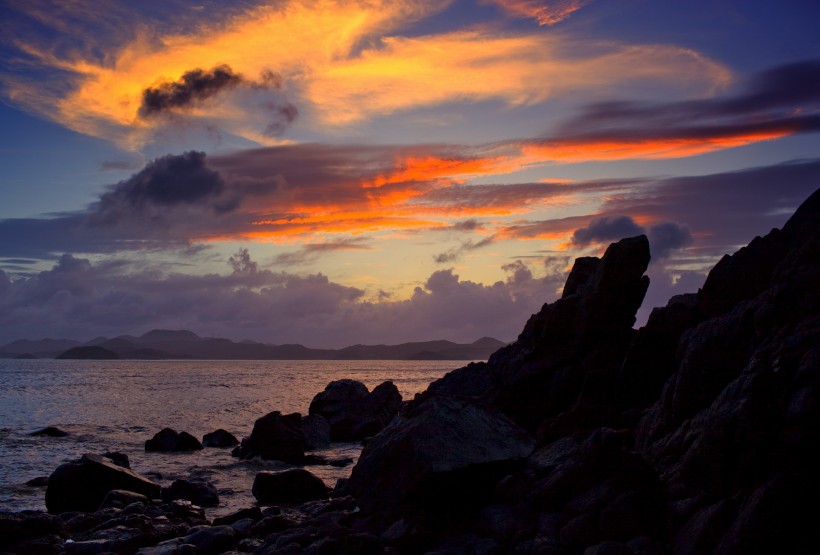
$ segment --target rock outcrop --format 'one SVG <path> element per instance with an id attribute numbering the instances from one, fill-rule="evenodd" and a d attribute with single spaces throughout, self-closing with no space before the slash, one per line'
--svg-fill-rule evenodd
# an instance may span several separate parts
<path id="1" fill-rule="evenodd" d="M 361 382 L 344 379 L 331 382 L 326 386 L 325 390 L 314 397 L 309 408 L 309 415 L 319 415 L 326 419 L 330 426 L 330 440 L 335 441 L 358 441 L 374 435 L 383 429 L 398 412 L 403 400 L 395 385 L 389 381 L 382 383 L 371 392 Z"/>

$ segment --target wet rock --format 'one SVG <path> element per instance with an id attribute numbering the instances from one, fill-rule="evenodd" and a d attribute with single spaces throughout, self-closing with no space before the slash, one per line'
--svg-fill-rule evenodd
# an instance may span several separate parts
<path id="1" fill-rule="evenodd" d="M 279 472 L 262 471 L 257 474 L 253 484 L 252 492 L 255 498 L 261 503 L 300 503 L 327 498 L 329 491 L 322 480 L 304 469 L 290 469 Z"/>
<path id="2" fill-rule="evenodd" d="M 0 538 L 2 538 L 1 548 L 4 552 L 17 553 L 34 553 L 39 552 L 34 548 L 38 546 L 43 547 L 42 553 L 52 553 L 57 551 L 48 550 L 49 546 L 59 545 L 64 541 L 60 538 L 65 535 L 63 523 L 58 517 L 39 511 L 23 511 L 18 513 L 0 512 Z"/>
<path id="3" fill-rule="evenodd" d="M 30 433 L 29 436 L 36 436 L 59 437 L 65 437 L 69 435 L 69 433 L 54 426 L 49 426 Z"/>
<path id="4" fill-rule="evenodd" d="M 45 497 L 46 506 L 49 512 L 55 514 L 70 511 L 82 511 L 93 512 L 98 508 L 109 491 L 118 489 L 135 492 L 150 498 L 158 498 L 160 493 L 159 485 L 127 469 L 117 466 L 107 459 L 99 456 L 86 454 L 76 461 L 61 465 L 50 475 Z"/>
<path id="5" fill-rule="evenodd" d="M 182 499 L 187 500 L 198 506 L 207 507 L 217 506 L 220 502 L 216 488 L 213 484 L 199 480 L 176 479 L 168 488 L 162 488 L 161 497 L 164 501 L 170 501 Z"/>
<path id="6" fill-rule="evenodd" d="M 310 414 L 302 418 L 302 429 L 306 450 L 315 450 L 328 448 L 330 444 L 330 425 L 326 419 L 319 414 Z"/>
<path id="7" fill-rule="evenodd" d="M 310 405 L 309 414 L 318 414 L 325 418 L 330 426 L 330 437 L 332 441 L 357 441 L 374 435 L 384 428 L 398 412 L 401 405 L 402 399 L 395 385 L 391 381 L 384 382 L 369 392 L 363 384 L 354 380 L 345 379 L 332 382 L 326 386 L 325 390 L 314 397 Z"/>
<path id="8" fill-rule="evenodd" d="M 27 481 L 25 484 L 31 487 L 46 487 L 48 484 L 48 476 L 40 476 L 42 477 L 37 477 Z"/>
<path id="9" fill-rule="evenodd" d="M 236 530 L 230 526 L 217 526 L 203 527 L 182 538 L 182 543 L 196 546 L 198 552 L 202 555 L 216 555 L 231 549 L 238 540 L 238 534 Z"/>
<path id="10" fill-rule="evenodd" d="M 133 503 L 141 503 L 146 504 L 151 501 L 144 495 L 130 491 L 124 490 L 111 490 L 106 495 L 99 507 L 100 510 L 108 508 L 117 508 L 121 509 Z"/>
<path id="11" fill-rule="evenodd" d="M 263 459 L 270 460 L 277 460 L 298 464 L 304 457 L 304 441 L 301 424 L 301 413 L 283 415 L 278 411 L 274 411 L 256 420 L 251 435 L 247 438 L 243 439 L 241 443 L 231 454 L 246 460 L 257 456 Z"/>
<path id="12" fill-rule="evenodd" d="M 124 468 L 129 469 L 131 468 L 129 459 L 127 455 L 123 453 L 119 452 L 107 452 L 102 454 L 103 457 L 107 458 L 117 465 Z"/>
<path id="13" fill-rule="evenodd" d="M 170 428 L 165 428 L 145 442 L 145 452 L 172 452 L 201 450 L 203 447 L 199 440 L 187 432 L 177 432 Z"/>
<path id="14" fill-rule="evenodd" d="M 202 446 L 207 447 L 224 448 L 233 447 L 239 444 L 239 440 L 232 434 L 221 428 L 213 432 L 204 435 L 202 441 Z"/>
<path id="15" fill-rule="evenodd" d="M 222 517 L 218 517 L 213 520 L 213 525 L 230 525 L 240 520 L 249 520 L 256 522 L 262 519 L 263 515 L 261 509 L 258 507 L 252 507 L 243 509 Z"/>

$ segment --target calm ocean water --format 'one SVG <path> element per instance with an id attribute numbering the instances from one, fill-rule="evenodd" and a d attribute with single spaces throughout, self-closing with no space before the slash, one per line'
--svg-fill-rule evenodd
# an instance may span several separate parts
<path id="1" fill-rule="evenodd" d="M 144 453 L 144 442 L 165 426 L 188 432 L 201 439 L 204 434 L 223 427 L 241 439 L 249 435 L 255 420 L 271 411 L 307 413 L 310 400 L 332 380 L 346 378 L 362 381 L 370 390 L 384 380 L 392 380 L 406 400 L 426 388 L 430 382 L 467 363 L 455 361 L 85 361 L 0 359 L 0 510 L 44 509 L 44 489 L 25 486 L 31 478 L 48 475 L 60 464 L 85 454 L 118 450 L 128 455 L 133 469 L 167 486 L 176 478 L 204 477 L 215 484 L 220 494 L 220 507 L 207 511 L 213 517 L 256 504 L 250 492 L 254 475 L 261 469 L 279 469 L 279 462 L 263 465 L 241 462 L 230 456 L 230 450 L 208 448 L 194 453 Z M 332 487 L 337 479 L 348 476 L 353 465 L 341 469 L 329 466 L 307 467 Z M 328 450 L 316 453 L 331 457 L 345 456 L 358 458 L 359 444 L 335 444 Z M 51 424 L 71 433 L 66 438 L 32 437 L 27 434 Z"/>

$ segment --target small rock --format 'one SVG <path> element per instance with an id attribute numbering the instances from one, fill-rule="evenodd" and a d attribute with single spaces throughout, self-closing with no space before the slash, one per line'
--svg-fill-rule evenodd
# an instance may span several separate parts
<path id="1" fill-rule="evenodd" d="M 260 503 L 300 503 L 328 498 L 328 489 L 322 480 L 305 469 L 290 469 L 280 472 L 263 471 L 258 473 L 254 481 L 252 490 L 253 494 Z"/>
<path id="2" fill-rule="evenodd" d="M 219 499 L 216 487 L 212 484 L 207 482 L 178 479 L 173 482 L 169 487 L 162 489 L 161 498 L 165 501 L 170 501 L 182 499 L 190 501 L 194 504 L 204 507 L 215 506 L 219 505 Z"/>
<path id="3" fill-rule="evenodd" d="M 49 426 L 30 433 L 29 436 L 36 436 L 59 437 L 65 437 L 69 435 L 69 433 L 54 426 Z"/>
<path id="4" fill-rule="evenodd" d="M 165 428 L 145 442 L 145 452 L 170 452 L 199 450 L 203 449 L 203 445 L 194 437 L 190 434 L 184 431 L 179 433 L 170 428 Z"/>
<path id="5" fill-rule="evenodd" d="M 239 440 L 232 434 L 221 428 L 213 432 L 203 435 L 202 444 L 205 447 L 226 448 L 235 446 L 239 444 Z"/>
<path id="6" fill-rule="evenodd" d="M 150 500 L 145 496 L 131 491 L 118 489 L 109 491 L 101 503 L 98 511 L 107 508 L 117 508 L 121 509 L 133 503 L 140 503 L 147 504 Z"/>

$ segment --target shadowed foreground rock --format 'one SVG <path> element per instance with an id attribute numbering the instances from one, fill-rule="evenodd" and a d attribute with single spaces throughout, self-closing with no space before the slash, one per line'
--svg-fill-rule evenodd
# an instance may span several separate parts
<path id="1" fill-rule="evenodd" d="M 299 503 L 327 498 L 328 490 L 322 480 L 306 470 L 297 468 L 278 472 L 263 471 L 258 473 L 255 478 L 252 490 L 254 496 L 261 503 L 269 504 L 276 503 Z"/>
<path id="2" fill-rule="evenodd" d="M 110 490 L 125 490 L 141 494 L 149 498 L 158 498 L 160 494 L 160 486 L 128 469 L 118 466 L 108 459 L 95 455 L 85 454 L 78 461 L 62 464 L 50 475 L 45 496 L 46 507 L 50 513 L 58 514 L 69 511 L 82 511 L 91 512 L 96 511 Z"/>

